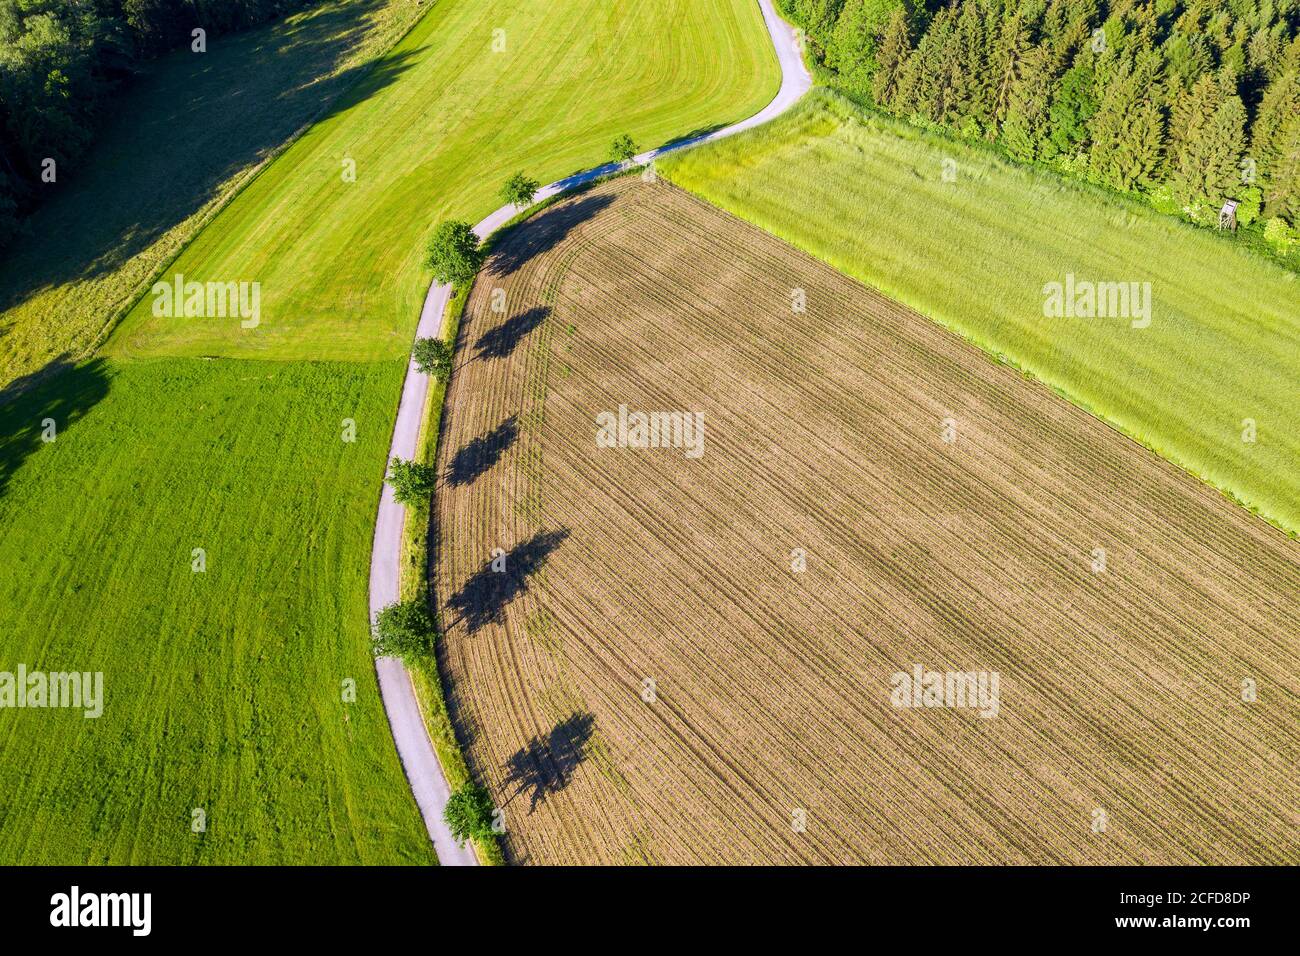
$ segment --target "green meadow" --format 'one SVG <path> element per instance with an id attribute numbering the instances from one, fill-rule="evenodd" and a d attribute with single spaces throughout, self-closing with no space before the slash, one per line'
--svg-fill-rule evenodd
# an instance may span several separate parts
<path id="1" fill-rule="evenodd" d="M 4 435 L 0 522 L 4 529 L 0 617 L 6 623 L 0 669 L 103 672 L 104 714 L 87 720 L 79 710 L 0 710 L 0 861 L 34 863 L 430 862 L 433 856 L 397 764 L 365 637 L 368 543 L 392 420 L 387 407 L 401 372 L 391 363 L 260 363 L 194 360 L 111 363 L 97 359 L 62 374 L 47 387 L 0 407 L 0 435 Z M 41 421 L 48 416 L 58 423 L 53 442 L 41 441 Z M 343 441 L 347 418 L 357 421 L 355 442 Z M 193 832 L 194 810 L 204 813 L 204 832 Z M 344 700 L 349 679 L 356 688 L 354 703 Z"/>
<path id="2" fill-rule="evenodd" d="M 369 655 L 366 596 L 373 523 L 405 358 L 428 280 L 419 265 L 422 241 L 444 215 L 476 220 L 498 205 L 495 194 L 507 174 L 521 167 L 542 181 L 603 162 L 610 140 L 624 130 L 647 146 L 755 112 L 775 93 L 779 72 L 753 0 L 678 0 L 654 5 L 603 0 L 438 0 L 415 28 L 329 105 L 321 119 L 236 190 L 171 263 L 159 268 L 148 247 L 114 266 L 136 304 L 94 359 L 49 365 L 37 385 L 0 397 L 0 625 L 0 667 L 104 672 L 104 714 L 93 721 L 72 710 L 0 710 L 0 860 L 9 863 L 431 862 L 434 858 L 389 735 Z M 0 343 L 10 378 L 82 346 L 113 326 L 113 296 L 80 310 L 75 268 L 19 295 Z M 154 317 L 147 288 L 158 273 L 192 280 L 261 283 L 261 322 Z M 94 217 L 97 203 L 127 201 L 87 190 L 62 222 Z M 52 331 L 45 352 L 11 349 L 32 324 Z M 262 33 L 269 50 L 301 26 L 297 19 Z M 343 178 L 344 160 L 355 160 L 355 182 Z M 55 422 L 54 442 L 43 441 L 46 418 Z M 343 700 L 348 680 L 355 680 L 356 701 Z"/>
<path id="3" fill-rule="evenodd" d="M 731 122 L 758 111 L 775 94 L 780 74 L 756 2 L 745 0 L 649 4 L 570 0 L 561 3 L 440 0 L 414 30 L 324 119 L 242 192 L 211 229 L 203 231 L 167 271 L 195 281 L 260 281 L 262 323 L 251 331 L 225 320 L 155 319 L 149 297 L 137 304 L 108 345 L 109 355 L 218 355 L 252 358 L 373 360 L 404 355 L 428 284 L 420 263 L 425 239 L 441 218 L 454 216 L 475 221 L 501 204 L 496 195 L 508 175 L 521 168 L 543 183 L 605 161 L 609 143 L 623 130 L 647 147 L 708 126 Z"/>
<path id="4" fill-rule="evenodd" d="M 863 113 L 823 90 L 771 125 L 667 160 L 660 169 L 669 179 L 910 306 L 1034 377 L 1294 535 L 1300 528 L 1300 356 L 1300 282 L 1294 274 L 1206 230 L 1196 229 L 1114 195 L 1008 162 L 991 151 L 965 146 L 890 119 Z M 1044 288 L 1069 277 L 1088 282 L 1150 283 L 1150 325 L 1136 328 L 1128 318 L 1047 317 Z"/>

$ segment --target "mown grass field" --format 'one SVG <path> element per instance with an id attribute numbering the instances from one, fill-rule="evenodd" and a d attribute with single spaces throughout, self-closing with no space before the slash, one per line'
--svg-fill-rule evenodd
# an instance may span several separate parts
<path id="1" fill-rule="evenodd" d="M 532 863 L 1287 864 L 1300 859 L 1300 778 L 1288 771 L 1300 756 L 1300 545 L 1148 450 L 936 324 L 687 192 L 628 176 L 554 205 L 504 237 L 475 284 L 465 309 L 440 440 L 433 581 L 444 623 L 450 711 L 469 743 L 467 757 L 504 811 L 509 859 Z M 969 707 L 900 708 L 891 700 L 892 676 L 925 670 L 999 674 L 998 707 L 986 719 Z M 599 447 L 596 416 L 620 408 L 703 413 L 701 449 Z M 792 309 L 792 288 L 806 291 L 806 310 Z"/>
<path id="2" fill-rule="evenodd" d="M 779 75 L 757 4 L 747 0 L 645 4 L 568 0 L 564 3 L 440 2 L 328 119 L 316 126 L 234 201 L 215 228 L 205 231 L 167 271 L 199 280 L 262 282 L 261 326 L 250 331 L 224 320 L 154 320 L 148 299 L 134 309 L 108 347 L 111 354 L 236 355 L 241 357 L 372 359 L 406 354 L 410 329 L 428 285 L 420 264 L 423 240 L 443 216 L 477 220 L 500 204 L 496 194 L 506 177 L 521 167 L 543 183 L 604 161 L 611 139 L 624 130 L 646 146 L 755 113 L 775 94 Z M 341 172 L 345 158 L 356 163 L 356 182 L 346 182 Z M 495 30 L 506 48 L 493 53 Z"/>
<path id="3" fill-rule="evenodd" d="M 1222 239 L 1095 190 L 1005 162 L 994 155 L 934 137 L 901 123 L 856 113 L 832 95 L 822 92 L 771 126 L 666 160 L 660 170 L 671 180 L 929 316 L 1015 365 L 1291 533 L 1300 532 L 1300 408 L 1300 283 L 1293 274 Z M 1135 329 L 1123 318 L 1045 318 L 1043 285 L 1063 281 L 1070 272 L 1082 280 L 1151 283 L 1151 325 Z M 1247 419 L 1254 421 L 1255 442 L 1242 441 Z M 957 178 L 944 181 L 946 159 Z"/>
<path id="4" fill-rule="evenodd" d="M 0 861 L 36 863 L 430 862 L 433 856 L 397 764 L 364 636 L 368 558 L 376 485 L 381 479 L 392 417 L 385 408 L 401 372 L 390 363 L 250 363 L 192 360 L 114 364 L 96 360 L 58 378 L 60 405 L 42 389 L 0 408 L 6 476 L 0 494 L 0 523 L 4 528 L 0 618 L 5 624 L 2 666 L 104 672 L 105 712 L 93 721 L 74 711 L 0 710 Z M 48 413 L 61 424 L 54 443 L 41 443 L 38 424 Z M 191 833 L 192 809 L 206 811 L 207 833 Z M 356 442 L 343 441 L 346 418 L 357 419 Z M 193 571 L 194 548 L 204 549 L 206 571 Z M 343 702 L 347 679 L 356 682 L 356 703 Z"/>
<path id="5" fill-rule="evenodd" d="M 141 285 L 180 251 L 184 244 L 306 124 L 330 108 L 340 93 L 352 86 L 375 55 L 386 50 L 421 16 L 422 8 L 408 0 L 328 0 L 276 25 L 213 39 L 204 54 L 182 51 L 165 58 L 125 91 L 120 106 L 82 166 L 61 168 L 55 197 L 32 219 L 29 232 L 9 249 L 0 268 L 0 383 L 39 371 L 58 356 L 83 357 L 138 296 Z"/>
<path id="6" fill-rule="evenodd" d="M 777 70 L 756 5 L 744 0 L 661 3 L 439 1 L 400 45 L 200 231 L 166 274 L 262 283 L 262 326 L 242 331 L 237 320 L 152 319 L 147 302 L 126 321 L 101 357 L 62 373 L 8 405 L 2 459 L 0 567 L 21 569 L 0 592 L 0 662 L 106 671 L 106 714 L 97 721 L 39 712 L 0 713 L 6 752 L 0 801 L 0 858 L 7 862 L 403 862 L 433 858 L 391 742 L 367 656 L 366 579 L 374 516 L 405 356 L 428 279 L 418 266 L 422 238 L 444 214 L 474 220 L 494 206 L 501 179 L 520 166 L 542 179 L 603 161 L 610 139 L 623 129 L 648 144 L 752 112 L 777 88 Z M 188 821 L 201 798 L 210 822 L 206 838 L 194 839 Z M 358 702 L 344 710 L 335 691 L 344 676 L 357 680 Z M 54 417 L 63 432 L 53 445 L 34 438 L 43 417 Z M 339 172 L 344 155 L 357 159 L 357 182 L 344 185 Z M 188 570 L 193 547 L 207 548 L 209 572 Z M 341 442 L 342 418 L 356 419 L 357 444 Z M 508 54 L 490 53 L 494 29 L 506 30 Z"/>

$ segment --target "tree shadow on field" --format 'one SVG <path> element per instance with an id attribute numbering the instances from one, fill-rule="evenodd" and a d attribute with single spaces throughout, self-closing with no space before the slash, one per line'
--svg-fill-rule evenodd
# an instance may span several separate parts
<path id="1" fill-rule="evenodd" d="M 547 735 L 535 735 L 525 746 L 514 753 L 506 762 L 506 786 L 514 785 L 516 789 L 506 801 L 507 807 L 520 793 L 529 792 L 529 815 L 549 796 L 562 790 L 570 782 L 577 768 L 586 758 L 586 747 L 594 732 L 594 716 L 588 713 L 575 713 L 559 723 Z"/>
<path id="2" fill-rule="evenodd" d="M 529 580 L 545 563 L 551 554 L 569 535 L 566 529 L 538 533 L 502 556 L 505 569 L 498 571 L 493 568 L 494 560 L 490 560 L 469 578 L 460 590 L 451 596 L 446 604 L 459 615 L 449 625 L 464 621 L 471 636 L 489 623 L 498 622 L 505 607 L 528 590 Z"/>
<path id="3" fill-rule="evenodd" d="M 47 428 L 52 427 L 55 442 L 62 440 L 70 427 L 107 395 L 110 382 L 105 361 L 97 358 L 77 366 L 62 356 L 39 371 L 15 380 L 0 390 L 0 496 L 4 495 L 11 478 L 28 458 L 44 447 Z"/>
<path id="4" fill-rule="evenodd" d="M 614 202 L 614 197 L 606 194 L 584 196 L 575 200 L 558 204 L 521 223 L 493 252 L 486 265 L 486 273 L 497 276 L 509 276 L 534 258 L 555 248 L 581 223 L 594 217 Z"/>
<path id="5" fill-rule="evenodd" d="M 419 51 L 407 51 L 356 64 L 330 76 L 363 42 L 376 16 L 383 14 L 384 0 L 358 0 L 352 3 L 326 3 L 295 15 L 293 19 L 211 38 L 205 54 L 191 53 L 188 44 L 154 62 L 116 100 L 116 106 L 88 152 L 74 163 L 60 165 L 56 192 L 24 223 L 24 234 L 0 261 L 0 309 L 14 308 L 45 289 L 109 274 L 212 201 L 232 177 L 255 166 L 285 144 L 299 129 L 354 106 L 390 84 L 411 67 Z"/>
<path id="6" fill-rule="evenodd" d="M 475 343 L 476 358 L 488 359 L 508 357 L 524 337 L 540 326 L 550 313 L 550 308 L 545 306 L 535 306 L 486 331 Z"/>
<path id="7" fill-rule="evenodd" d="M 512 415 L 491 431 L 470 441 L 456 452 L 448 468 L 447 479 L 450 485 L 458 487 L 470 484 L 491 468 L 518 437 L 517 417 Z"/>
<path id="8" fill-rule="evenodd" d="M 694 144 L 729 124 L 716 123 L 707 126 L 699 127 L 671 141 L 663 146 L 659 156 L 681 149 Z"/>

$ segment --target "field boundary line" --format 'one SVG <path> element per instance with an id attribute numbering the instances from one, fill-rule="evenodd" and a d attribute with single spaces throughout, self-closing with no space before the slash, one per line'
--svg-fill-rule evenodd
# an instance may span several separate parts
<path id="1" fill-rule="evenodd" d="M 756 0 L 774 48 L 781 74 L 781 85 L 771 102 L 756 114 L 721 129 L 669 143 L 619 163 L 610 163 L 577 173 L 542 187 L 527 208 L 508 204 L 487 215 L 473 229 L 483 241 L 537 205 L 609 176 L 650 166 L 658 158 L 760 126 L 790 109 L 813 87 L 813 77 L 804 60 L 798 31 L 777 13 L 771 0 Z M 470 847 L 458 845 L 443 820 L 443 811 L 450 793 L 446 770 L 441 764 L 413 688 L 411 676 L 398 658 L 382 657 L 375 660 L 381 695 L 400 760 L 442 865 L 477 865 L 478 861 Z M 382 484 L 373 542 L 369 583 L 369 607 L 372 624 L 381 609 L 401 599 L 402 559 L 408 537 L 407 509 L 395 500 L 391 486 Z M 388 458 L 414 459 L 417 455 L 430 381 L 410 359 L 403 383 Z M 450 285 L 433 282 L 425 298 L 414 338 L 445 337 L 449 324 L 449 307 L 456 292 Z"/>

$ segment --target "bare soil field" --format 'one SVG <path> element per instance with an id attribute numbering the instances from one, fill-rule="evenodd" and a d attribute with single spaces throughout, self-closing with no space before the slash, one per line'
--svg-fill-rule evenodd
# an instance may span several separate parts
<path id="1" fill-rule="evenodd" d="M 509 858 L 534 863 L 1300 863 L 1300 546 L 1178 469 L 945 330 L 773 238 L 666 184 L 623 178 L 553 206 L 503 238 L 476 284 L 464 316 L 440 444 L 432 575 L 445 634 L 439 657 L 471 765 L 504 810 Z M 598 441 L 601 425 L 620 411 L 703 413 L 703 435 L 665 433 L 685 448 Z M 915 669 L 981 674 L 987 705 L 896 690 Z"/>

